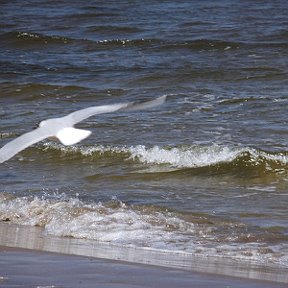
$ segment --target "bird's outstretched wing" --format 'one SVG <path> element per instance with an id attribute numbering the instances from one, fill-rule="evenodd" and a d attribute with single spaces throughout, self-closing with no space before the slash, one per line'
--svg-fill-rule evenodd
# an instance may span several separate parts
<path id="1" fill-rule="evenodd" d="M 14 155 L 23 150 L 29 146 L 43 140 L 48 137 L 53 136 L 48 130 L 48 133 L 45 129 L 39 128 L 36 129 L 30 132 L 24 134 L 9 142 L 0 149 L 0 163 L 2 163 L 13 157 Z"/>
<path id="2" fill-rule="evenodd" d="M 71 113 L 66 116 L 65 115 L 62 119 L 66 124 L 68 126 L 72 126 L 79 122 L 80 122 L 85 119 L 98 114 L 102 114 L 107 113 L 114 112 L 121 109 L 122 108 L 127 107 L 128 104 L 124 103 L 126 104 L 117 104 L 98 106 L 94 106 L 82 109 Z"/>
<path id="3" fill-rule="evenodd" d="M 121 110 L 126 111 L 132 111 L 148 109 L 161 105 L 166 101 L 167 95 L 165 95 L 154 99 L 153 100 L 139 103 L 134 102 L 128 103 L 126 107 L 121 108 Z"/>
<path id="4" fill-rule="evenodd" d="M 73 112 L 62 118 L 66 123 L 67 125 L 72 126 L 77 123 L 85 119 L 95 115 L 100 114 L 109 113 L 117 111 L 133 111 L 151 108 L 160 105 L 164 103 L 166 99 L 166 96 L 162 96 L 152 100 L 140 103 L 131 102 L 108 105 L 98 106 L 94 106 L 87 108 L 86 108 Z"/>

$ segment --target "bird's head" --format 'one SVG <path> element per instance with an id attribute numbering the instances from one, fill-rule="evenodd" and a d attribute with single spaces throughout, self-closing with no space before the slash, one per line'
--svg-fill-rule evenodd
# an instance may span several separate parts
<path id="1" fill-rule="evenodd" d="M 46 120 L 42 120 L 44 121 L 41 121 L 35 124 L 35 126 L 33 126 L 33 128 L 34 130 L 38 128 L 43 127 L 45 124 Z"/>

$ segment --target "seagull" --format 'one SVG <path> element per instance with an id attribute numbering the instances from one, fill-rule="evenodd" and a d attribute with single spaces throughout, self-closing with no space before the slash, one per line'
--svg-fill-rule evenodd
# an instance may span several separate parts
<path id="1" fill-rule="evenodd" d="M 83 120 L 92 116 L 105 113 L 109 113 L 117 111 L 132 111 L 150 108 L 163 104 L 166 100 L 166 94 L 150 101 L 139 103 L 132 102 L 90 107 L 73 112 L 63 117 L 44 120 L 40 122 L 37 128 L 20 136 L 9 142 L 0 149 L 0 163 L 7 161 L 19 152 L 34 144 L 47 138 L 56 138 L 64 145 L 73 145 L 88 137 L 91 133 L 91 131 L 82 129 L 74 128 L 74 125 Z"/>

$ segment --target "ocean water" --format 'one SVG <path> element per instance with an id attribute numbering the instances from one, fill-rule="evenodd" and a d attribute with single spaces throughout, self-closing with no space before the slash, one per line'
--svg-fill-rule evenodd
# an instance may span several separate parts
<path id="1" fill-rule="evenodd" d="M 288 268 L 288 91 L 288 38 L 287 1 L 151 1 L 0 1 L 0 146 L 33 128 L 41 120 L 60 116 L 85 107 L 121 102 L 149 100 L 167 94 L 167 103 L 151 110 L 101 115 L 87 119 L 77 126 L 92 130 L 92 135 L 77 145 L 67 147 L 47 140 L 28 148 L 0 166 L 0 221 L 43 227 L 45 234 L 94 240 L 103 243 L 123 246 L 219 257 Z"/>

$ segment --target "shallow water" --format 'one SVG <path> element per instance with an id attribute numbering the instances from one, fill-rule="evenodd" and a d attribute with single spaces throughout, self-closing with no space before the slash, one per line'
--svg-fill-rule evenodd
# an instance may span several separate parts
<path id="1" fill-rule="evenodd" d="M 181 251 L 209 255 L 228 256 L 239 261 L 248 259 L 261 263 L 274 263 L 288 267 L 288 198 L 287 61 L 287 1 L 236 2 L 224 1 L 167 1 L 159 3 L 154 1 L 116 2 L 88 1 L 84 3 L 60 1 L 2 1 L 0 12 L 0 117 L 1 121 L 0 140 L 1 146 L 30 129 L 42 119 L 59 116 L 84 107 L 110 103 L 150 99 L 168 94 L 168 101 L 163 106 L 142 112 L 108 114 L 90 118 L 78 125 L 91 130 L 93 134 L 80 144 L 68 148 L 46 140 L 20 153 L 0 167 L 0 220 L 27 225 L 43 226 L 48 234 L 91 239 L 107 243 Z"/>

